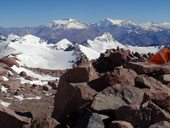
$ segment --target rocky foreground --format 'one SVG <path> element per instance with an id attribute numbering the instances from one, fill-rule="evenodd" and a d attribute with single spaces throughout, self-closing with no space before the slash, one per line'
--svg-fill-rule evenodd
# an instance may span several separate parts
<path id="1" fill-rule="evenodd" d="M 4 105 L 4 102 L 1 102 L 0 107 L 0 128 L 170 128 L 170 64 L 159 65 L 151 64 L 146 62 L 153 54 L 146 54 L 132 53 L 129 51 L 118 48 L 106 51 L 106 53 L 102 54 L 97 60 L 89 61 L 84 58 L 79 60 L 74 66 L 75 67 L 64 72 L 59 71 L 59 72 L 36 69 L 37 73 L 43 73 L 55 76 L 55 73 L 58 76 L 62 74 L 59 80 L 48 81 L 46 85 L 26 84 L 21 83 L 19 78 L 28 79 L 33 82 L 35 78 L 28 76 L 25 72 L 21 72 L 18 74 L 10 68 L 14 65 L 19 66 L 19 65 L 14 58 L 9 61 L 9 57 L 6 57 L 4 62 L 4 58 L 0 60 L 0 75 L 4 77 L 1 78 L 1 86 L 0 99 L 3 101 L 5 100 L 11 102 L 10 106 Z M 19 101 L 15 98 L 20 96 L 22 93 L 24 100 Z M 9 79 L 8 81 L 3 80 L 5 77 Z M 30 99 L 30 96 L 35 98 Z"/>

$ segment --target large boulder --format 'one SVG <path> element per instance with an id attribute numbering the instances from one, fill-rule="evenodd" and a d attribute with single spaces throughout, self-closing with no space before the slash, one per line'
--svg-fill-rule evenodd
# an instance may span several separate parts
<path id="1" fill-rule="evenodd" d="M 121 67 L 117 67 L 113 72 L 109 72 L 104 75 L 105 79 L 105 83 L 110 86 L 112 86 L 116 84 L 120 84 L 125 85 L 133 86 L 135 85 L 135 81 L 134 81 L 137 75 L 136 72 L 130 69 L 128 69 Z"/>
<path id="2" fill-rule="evenodd" d="M 134 128 L 129 122 L 123 121 L 112 121 L 109 126 L 109 128 Z"/>
<path id="3" fill-rule="evenodd" d="M 138 73 L 141 74 L 150 74 L 157 75 L 170 74 L 170 64 L 161 65 L 146 63 L 148 62 L 130 62 L 126 64 L 126 67 L 132 69 Z"/>
<path id="4" fill-rule="evenodd" d="M 110 86 L 114 86 L 116 84 L 120 84 L 130 86 L 134 86 L 135 84 L 135 79 L 137 75 L 136 72 L 130 69 L 127 69 L 120 66 L 120 67 L 115 68 L 112 72 L 108 72 L 104 74 L 104 75 L 99 78 L 89 82 L 90 86 L 95 89 L 95 90 L 100 92 L 101 91 L 106 88 Z"/>
<path id="5" fill-rule="evenodd" d="M 0 61 L 0 62 L 5 64 L 9 66 L 10 67 L 12 67 L 14 65 L 18 67 L 19 67 L 19 66 L 18 62 L 17 62 L 15 57 L 3 57 L 5 58 L 1 58 Z"/>
<path id="6" fill-rule="evenodd" d="M 17 114 L 13 111 L 9 109 L 4 107 L 1 105 L 0 106 L 0 127 L 3 128 L 23 128 L 24 125 L 29 125 L 31 122 L 31 118 L 25 116 L 21 116 Z"/>
<path id="7" fill-rule="evenodd" d="M 143 91 L 135 87 L 120 85 L 119 84 L 107 88 L 100 92 L 96 95 L 94 100 L 91 106 L 93 110 L 100 111 L 113 111 L 117 109 L 122 106 L 130 104 L 136 104 L 140 105 L 142 103 L 143 99 L 143 95 L 144 95 Z"/>
<path id="8" fill-rule="evenodd" d="M 61 120 L 63 120 L 66 116 L 67 115 L 87 105 L 93 101 L 93 97 L 96 95 L 96 91 L 91 88 L 88 84 L 89 81 L 99 78 L 93 67 L 91 63 L 88 63 L 72 69 L 70 69 L 61 76 L 60 79 L 58 87 L 58 90 L 55 96 L 55 102 L 54 106 L 53 117 L 60 121 Z"/>
<path id="9" fill-rule="evenodd" d="M 55 96 L 55 100 L 54 109 L 52 116 L 58 120 L 62 122 L 62 119 L 63 121 L 65 117 L 75 111 L 79 110 L 79 109 L 84 107 L 90 104 L 93 100 L 95 95 L 96 95 L 96 91 L 94 90 L 90 87 L 88 85 L 86 82 L 80 83 L 67 83 L 66 81 L 62 81 L 62 84 L 60 81 L 59 84 L 58 90 Z"/>
<path id="10" fill-rule="evenodd" d="M 129 122 L 135 127 L 145 128 L 151 125 L 160 121 L 169 121 L 170 119 L 170 114 L 159 107 L 153 103 L 151 102 L 149 102 L 144 104 L 146 105 L 140 108 L 138 105 L 134 105 L 124 106 L 120 107 L 115 113 L 117 121 L 118 120 L 123 120 Z"/>
<path id="11" fill-rule="evenodd" d="M 151 77 L 143 76 L 138 76 L 135 80 L 135 86 L 139 87 L 140 88 L 148 88 L 148 90 L 144 90 L 145 92 L 149 97 L 152 101 L 162 108 L 163 108 L 170 112 L 170 88 L 163 84 L 159 81 Z"/>
<path id="12" fill-rule="evenodd" d="M 60 85 L 62 81 L 66 81 L 68 83 L 75 83 L 88 82 L 92 80 L 97 79 L 99 77 L 92 65 L 93 64 L 84 64 L 86 65 L 82 65 L 78 67 L 71 69 L 67 70 L 67 72 L 66 72 L 62 75 L 60 79 L 59 83 Z"/>

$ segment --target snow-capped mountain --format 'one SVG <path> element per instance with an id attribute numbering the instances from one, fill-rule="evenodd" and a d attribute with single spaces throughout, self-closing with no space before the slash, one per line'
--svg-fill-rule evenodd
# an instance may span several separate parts
<path id="1" fill-rule="evenodd" d="M 99 52 L 99 53 L 103 53 L 107 50 L 105 49 L 117 48 L 118 46 L 124 48 L 124 45 L 118 42 L 114 39 L 113 38 L 111 34 L 106 32 L 107 33 L 105 33 L 101 36 L 97 37 L 93 40 L 87 40 L 87 46 Z"/>
<path id="2" fill-rule="evenodd" d="M 6 36 L 5 36 L 2 34 L 0 34 L 0 41 L 5 41 L 7 39 Z"/>
<path id="3" fill-rule="evenodd" d="M 125 20 L 119 20 L 108 18 L 107 18 L 102 21 L 97 22 L 99 23 L 88 24 L 82 23 L 74 19 L 55 20 L 49 24 L 44 26 L 33 27 L 15 28 L 4 28 L 0 27 L 0 33 L 8 35 L 9 33 L 20 35 L 30 34 L 35 35 L 50 42 L 55 43 L 63 39 L 67 39 L 72 42 L 81 43 L 87 41 L 88 39 L 92 40 L 96 37 L 101 35 L 106 32 L 108 32 L 119 42 L 123 44 L 147 46 L 152 45 L 169 45 L 170 43 L 170 23 L 156 23 L 152 22 L 148 23 L 135 23 L 131 21 Z"/>
<path id="4" fill-rule="evenodd" d="M 73 43 L 66 39 L 62 39 L 62 40 L 58 42 L 53 45 L 52 46 L 52 47 L 56 47 L 57 49 L 64 50 L 71 46 L 73 46 Z"/>
<path id="5" fill-rule="evenodd" d="M 130 21 L 124 20 L 120 20 L 108 18 L 104 19 L 104 20 L 99 22 L 99 23 L 93 25 L 97 25 L 98 27 L 107 26 L 113 25 L 118 26 L 125 26 L 123 27 L 128 26 L 136 26 L 136 24 Z"/>
<path id="6" fill-rule="evenodd" d="M 146 23 L 139 24 L 140 28 L 141 26 L 144 30 L 151 31 L 162 31 L 166 29 L 170 29 L 170 23 L 159 23 L 150 22 Z"/>
<path id="7" fill-rule="evenodd" d="M 147 53 L 149 52 L 154 53 L 158 51 L 159 47 L 152 46 L 148 47 L 130 46 L 132 45 L 124 45 L 120 43 L 113 38 L 111 34 L 106 32 L 107 33 L 105 33 L 101 36 L 97 37 L 93 40 L 89 40 L 85 43 L 87 47 L 88 47 L 98 52 L 99 53 L 103 53 L 108 49 L 112 49 L 112 48 L 116 49 L 117 47 L 122 48 L 136 52 L 143 53 Z"/>
<path id="8" fill-rule="evenodd" d="M 105 52 L 108 49 L 116 48 L 118 47 L 141 53 L 146 53 L 151 52 L 155 53 L 160 48 L 156 47 L 141 47 L 126 45 L 124 45 L 115 40 L 110 33 L 107 32 L 102 35 L 98 37 L 97 37 L 93 40 L 87 40 L 87 42 L 83 44 L 73 43 L 69 41 L 66 39 L 64 39 L 60 41 L 55 44 L 48 44 L 48 42 L 38 37 L 31 35 L 19 36 L 13 35 L 9 35 L 7 41 L 4 41 L 0 43 L 0 57 L 3 57 L 14 53 L 19 61 L 20 65 L 36 68 L 51 69 L 61 69 L 59 70 L 71 68 L 74 63 L 83 56 L 87 57 L 88 60 L 97 59 L 100 55 L 100 54 Z M 71 45 L 72 49 L 66 51 Z M 55 47 L 57 48 L 52 48 Z"/>
<path id="9" fill-rule="evenodd" d="M 72 18 L 68 19 L 58 20 L 55 20 L 48 25 L 49 28 L 56 29 L 56 30 L 59 29 L 87 29 L 88 27 L 88 25 L 81 23 L 78 21 L 74 19 L 70 19 Z"/>

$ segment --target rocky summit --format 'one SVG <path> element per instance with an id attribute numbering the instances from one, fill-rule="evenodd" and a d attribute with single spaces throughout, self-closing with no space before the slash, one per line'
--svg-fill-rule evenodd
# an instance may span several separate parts
<path id="1" fill-rule="evenodd" d="M 93 60 L 89 60 L 83 57 L 74 64 L 73 68 L 61 71 L 62 70 L 52 70 L 24 67 L 15 56 L 6 56 L 0 59 L 0 128 L 170 128 L 170 65 L 169 63 L 161 65 L 151 64 L 146 61 L 153 55 L 151 54 L 142 54 L 128 50 L 118 48 L 108 50 L 104 53 L 102 53 L 98 59 Z"/>

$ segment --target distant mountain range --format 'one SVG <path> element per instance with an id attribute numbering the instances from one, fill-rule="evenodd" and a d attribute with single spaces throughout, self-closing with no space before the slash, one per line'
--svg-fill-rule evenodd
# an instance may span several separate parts
<path id="1" fill-rule="evenodd" d="M 104 19 L 104 20 L 97 23 L 88 24 L 82 23 L 74 19 L 70 19 L 56 20 L 53 21 L 47 25 L 34 27 L 14 28 L 6 28 L 0 27 L 0 33 L 4 35 L 13 34 L 19 35 L 22 36 L 27 34 L 31 34 L 39 37 L 46 40 L 51 43 L 55 43 L 65 38 L 72 42 L 81 43 L 85 42 L 89 39 L 94 39 L 95 37 L 103 35 L 103 33 L 107 32 L 111 34 L 117 41 L 124 44 L 133 45 L 139 45 L 143 46 L 150 45 L 169 45 L 170 43 L 170 23 L 140 23 L 142 24 L 131 22 L 132 21 L 120 20 L 115 20 L 108 18 Z M 0 38 L 5 38 L 5 37 L 1 35 Z"/>

